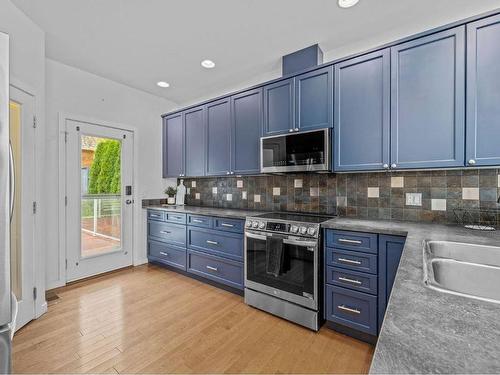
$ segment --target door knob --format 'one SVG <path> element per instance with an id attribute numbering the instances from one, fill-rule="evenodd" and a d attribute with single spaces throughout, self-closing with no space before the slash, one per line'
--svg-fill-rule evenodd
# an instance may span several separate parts
<path id="1" fill-rule="evenodd" d="M 128 205 L 129 205 L 133 203 L 133 201 L 129 199 L 128 199 L 124 202 Z"/>

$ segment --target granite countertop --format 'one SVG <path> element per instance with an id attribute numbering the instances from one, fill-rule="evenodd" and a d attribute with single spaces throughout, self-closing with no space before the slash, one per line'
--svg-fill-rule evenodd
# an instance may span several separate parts
<path id="1" fill-rule="evenodd" d="M 491 303 L 449 294 L 429 289 L 423 284 L 423 240 L 442 240 L 500 246 L 500 231 L 492 232 L 475 231 L 456 226 L 387 221 L 340 218 L 336 218 L 324 223 L 323 227 L 337 229 L 379 233 L 391 235 L 408 235 L 378 341 L 369 373 L 500 373 L 500 304 Z"/>
<path id="2" fill-rule="evenodd" d="M 248 216 L 253 216 L 265 213 L 265 211 L 248 210 L 234 209 L 203 207 L 184 205 L 185 206 L 153 205 L 143 206 L 143 209 L 154 209 L 180 213 L 193 214 L 208 216 L 214 216 L 227 218 L 244 219 Z"/>

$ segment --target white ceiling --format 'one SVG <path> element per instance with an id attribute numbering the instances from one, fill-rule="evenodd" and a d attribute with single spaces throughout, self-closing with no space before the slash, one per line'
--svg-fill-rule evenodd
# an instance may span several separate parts
<path id="1" fill-rule="evenodd" d="M 500 7 L 500 0 L 361 0 L 356 7 L 346 10 L 338 8 L 336 0 L 52 0 L 11 0 L 46 32 L 46 49 L 47 57 L 81 69 L 166 98 L 182 105 L 213 95 L 278 76 L 281 56 L 315 43 L 320 44 L 328 60 L 343 54 L 355 52 L 389 41 L 393 38 L 407 35 L 482 12 Z M 203 58 L 210 58 L 217 63 L 216 69 L 206 70 L 199 65 Z M 161 89 L 155 86 L 160 79 L 170 82 L 171 88 Z"/>

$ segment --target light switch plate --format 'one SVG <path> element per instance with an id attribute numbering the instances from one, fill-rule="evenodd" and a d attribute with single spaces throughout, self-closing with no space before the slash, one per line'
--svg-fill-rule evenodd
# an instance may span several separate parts
<path id="1" fill-rule="evenodd" d="M 409 206 L 422 206 L 422 193 L 406 193 L 406 205 Z"/>

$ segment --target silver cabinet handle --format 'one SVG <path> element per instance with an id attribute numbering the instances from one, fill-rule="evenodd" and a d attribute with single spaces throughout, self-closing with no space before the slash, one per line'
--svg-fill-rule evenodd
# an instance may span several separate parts
<path id="1" fill-rule="evenodd" d="M 468 162 L 469 165 L 475 165 L 476 163 L 477 162 L 473 159 L 470 159 Z"/>
<path id="2" fill-rule="evenodd" d="M 165 252 L 160 252 L 161 255 L 165 256 L 169 256 L 169 254 Z"/>
<path id="3" fill-rule="evenodd" d="M 151 217 L 158 218 L 162 216 L 159 214 L 150 213 L 149 217 L 150 216 Z"/>
<path id="4" fill-rule="evenodd" d="M 170 231 L 162 230 L 164 231 L 160 231 L 160 233 L 165 234 L 169 234 L 172 232 Z"/>
<path id="5" fill-rule="evenodd" d="M 172 219 L 184 219 L 182 217 L 178 216 L 171 216 Z"/>
<path id="6" fill-rule="evenodd" d="M 218 268 L 207 265 L 206 268 L 212 271 L 217 272 L 218 272 Z"/>
<path id="7" fill-rule="evenodd" d="M 342 239 L 338 239 L 338 242 L 352 244 L 361 245 L 362 243 L 362 241 L 356 240 L 352 240 L 346 239 L 340 238 Z"/>
<path id="8" fill-rule="evenodd" d="M 234 225 L 226 223 L 221 223 L 221 226 L 226 227 L 228 227 L 233 228 L 234 226 Z"/>
<path id="9" fill-rule="evenodd" d="M 356 280 L 348 278 L 342 277 L 338 277 L 338 280 L 354 284 L 359 285 L 360 285 L 363 283 L 358 280 Z"/>
<path id="10" fill-rule="evenodd" d="M 210 240 L 206 240 L 206 243 L 214 245 L 219 245 L 219 243 L 215 241 Z"/>
<path id="11" fill-rule="evenodd" d="M 344 305 L 340 305 L 336 307 L 338 308 L 338 309 L 346 311 L 352 313 L 356 314 L 360 314 L 361 312 L 360 310 L 347 307 Z"/>
<path id="12" fill-rule="evenodd" d="M 343 258 L 338 258 L 338 261 L 341 262 L 351 264 L 361 265 L 362 263 L 359 261 Z"/>
<path id="13" fill-rule="evenodd" d="M 203 220 L 195 219 L 193 219 L 192 222 L 199 223 L 203 223 Z"/>

